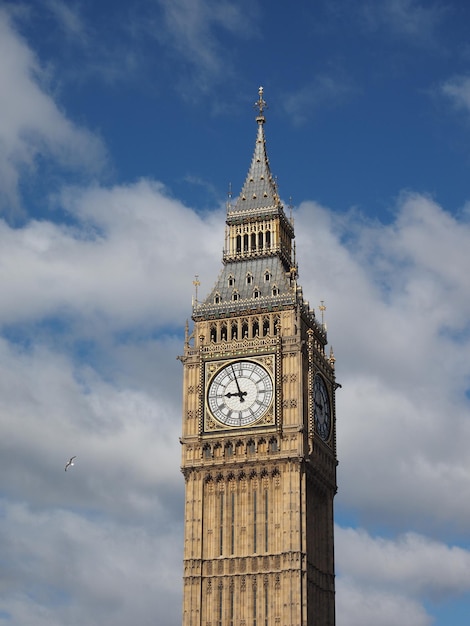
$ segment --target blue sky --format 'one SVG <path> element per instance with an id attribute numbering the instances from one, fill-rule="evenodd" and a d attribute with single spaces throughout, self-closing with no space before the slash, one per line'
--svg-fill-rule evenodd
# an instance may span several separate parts
<path id="1" fill-rule="evenodd" d="M 470 38 L 470 7 L 463 1 L 378 0 L 294 2 L 189 0 L 81 1 L 0 2 L 0 437 L 0 622 L 17 626 L 181 624 L 183 520 L 183 479 L 180 473 L 181 367 L 185 320 L 190 316 L 194 275 L 198 273 L 201 293 L 209 293 L 221 268 L 225 207 L 229 185 L 238 196 L 250 163 L 256 135 L 254 104 L 261 84 L 268 104 L 266 130 L 268 155 L 285 205 L 293 204 L 301 286 L 314 307 L 325 301 L 329 339 L 336 355 L 339 469 L 336 514 L 337 626 L 461 626 L 470 614 L 470 344 Z M 64 463 L 74 453 L 77 464 L 65 474 Z"/>

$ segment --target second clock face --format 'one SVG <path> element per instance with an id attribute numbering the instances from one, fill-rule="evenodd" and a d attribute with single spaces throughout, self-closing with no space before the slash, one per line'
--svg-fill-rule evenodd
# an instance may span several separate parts
<path id="1" fill-rule="evenodd" d="M 207 394 L 207 403 L 212 414 L 220 423 L 233 427 L 244 427 L 255 423 L 267 412 L 273 402 L 273 381 L 267 370 L 256 361 L 241 360 L 229 363 L 220 369 L 209 383 Z"/>
<path id="2" fill-rule="evenodd" d="M 324 441 L 328 440 L 330 433 L 330 405 L 328 392 L 323 378 L 317 373 L 314 380 L 313 400 L 314 402 L 314 417 L 316 430 L 320 436 Z"/>

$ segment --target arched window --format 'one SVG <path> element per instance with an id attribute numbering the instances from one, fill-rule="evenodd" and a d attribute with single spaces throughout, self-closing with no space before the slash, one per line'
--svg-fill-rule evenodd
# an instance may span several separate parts
<path id="1" fill-rule="evenodd" d="M 279 290 L 277 286 L 275 284 L 272 289 L 272 295 L 275 296 L 279 295 Z"/>
<path id="2" fill-rule="evenodd" d="M 236 240 L 236 253 L 239 254 L 240 254 L 242 250 L 241 235 L 237 235 Z"/>
<path id="3" fill-rule="evenodd" d="M 248 250 L 248 243 L 249 241 L 248 234 L 245 234 L 243 237 L 243 246 L 244 252 L 247 252 Z"/>
<path id="4" fill-rule="evenodd" d="M 263 319 L 263 336 L 267 336 L 269 333 L 270 324 L 268 316 Z"/>
<path id="5" fill-rule="evenodd" d="M 237 322 L 232 322 L 231 327 L 231 339 L 237 339 L 238 337 L 238 326 Z"/>
<path id="6" fill-rule="evenodd" d="M 235 284 L 235 277 L 234 279 L 233 275 L 229 275 L 228 280 L 228 286 L 231 287 Z"/>
<path id="7" fill-rule="evenodd" d="M 269 450 L 272 454 L 272 452 L 277 452 L 278 450 L 278 442 L 276 438 L 272 438 L 269 442 Z"/>
<path id="8" fill-rule="evenodd" d="M 258 235 L 258 247 L 261 251 L 263 248 L 263 232 L 259 232 Z"/>
<path id="9" fill-rule="evenodd" d="M 256 250 L 256 233 L 252 233 L 251 236 L 251 250 Z"/>
<path id="10" fill-rule="evenodd" d="M 215 304 L 219 304 L 221 301 L 221 297 L 219 293 L 216 293 L 214 298 L 214 302 Z"/>
<path id="11" fill-rule="evenodd" d="M 210 329 L 210 341 L 212 342 L 216 342 L 217 338 L 217 329 L 215 324 L 211 324 Z"/>
<path id="12" fill-rule="evenodd" d="M 264 274 L 265 282 L 269 282 L 271 277 L 271 272 L 270 274 L 269 270 L 266 270 Z"/>
<path id="13" fill-rule="evenodd" d="M 271 234 L 269 230 L 265 232 L 265 246 L 268 250 L 271 246 Z"/>
<path id="14" fill-rule="evenodd" d="M 247 273 L 246 278 L 246 283 L 248 284 L 252 284 L 253 279 L 253 275 L 251 273 Z"/>
<path id="15" fill-rule="evenodd" d="M 239 299 L 239 295 L 238 291 L 234 290 L 232 294 L 232 301 L 238 301 Z"/>
<path id="16" fill-rule="evenodd" d="M 253 440 L 250 440 L 247 444 L 247 454 L 255 454 L 256 450 L 255 443 Z"/>
<path id="17" fill-rule="evenodd" d="M 260 298 L 261 294 L 258 288 L 255 288 L 253 292 L 253 298 Z"/>
<path id="18" fill-rule="evenodd" d="M 274 334 L 277 335 L 279 331 L 280 322 L 280 318 L 277 314 L 273 320 L 274 324 Z"/>

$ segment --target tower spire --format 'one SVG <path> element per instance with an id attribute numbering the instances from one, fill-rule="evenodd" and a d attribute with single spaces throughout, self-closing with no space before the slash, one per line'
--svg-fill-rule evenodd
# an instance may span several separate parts
<path id="1" fill-rule="evenodd" d="M 280 201 L 275 180 L 271 172 L 268 158 L 266 150 L 266 144 L 264 132 L 264 124 L 266 120 L 264 113 L 267 108 L 267 104 L 263 97 L 264 91 L 260 85 L 258 92 L 258 100 L 253 104 L 258 113 L 256 120 L 258 124 L 255 148 L 251 164 L 243 187 L 240 196 L 230 211 L 231 215 L 251 212 L 256 213 L 268 211 L 278 213 L 280 209 Z"/>
<path id="2" fill-rule="evenodd" d="M 279 195 L 275 178 L 272 174 L 267 154 L 264 130 L 266 104 L 263 87 L 259 87 L 258 98 L 255 102 L 257 129 L 255 146 L 250 166 L 240 194 L 233 204 L 231 200 L 231 188 L 227 205 L 225 240 L 223 255 L 224 269 L 221 273 L 214 288 L 203 303 L 195 302 L 193 315 L 202 314 L 207 307 L 216 307 L 218 312 L 224 307 L 229 307 L 231 311 L 246 306 L 246 301 L 256 299 L 258 307 L 264 306 L 273 307 L 273 302 L 285 298 L 297 298 L 299 294 L 295 291 L 294 286 L 297 276 L 297 266 L 293 244 L 294 237 L 293 220 L 286 217 Z"/>

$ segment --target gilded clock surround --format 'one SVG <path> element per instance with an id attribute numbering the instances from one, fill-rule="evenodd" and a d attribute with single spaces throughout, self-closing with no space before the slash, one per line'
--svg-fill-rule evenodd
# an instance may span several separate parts
<path id="1" fill-rule="evenodd" d="M 185 479 L 185 509 L 183 626 L 335 626 L 333 500 L 336 490 L 336 468 L 335 361 L 332 351 L 326 353 L 327 337 L 323 317 L 319 322 L 299 286 L 295 256 L 293 221 L 285 215 L 266 154 L 264 132 L 264 102 L 262 89 L 256 104 L 258 131 L 252 163 L 238 200 L 228 204 L 223 268 L 211 292 L 203 301 L 193 301 L 193 330 L 187 327 L 183 357 L 183 398 L 182 469 Z M 265 412 L 249 424 L 228 425 L 215 418 L 208 405 L 208 390 L 220 371 L 241 360 L 258 364 L 269 372 L 274 394 Z M 257 392 L 228 380 L 230 369 L 221 374 L 219 396 L 222 417 L 241 400 L 255 397 Z M 322 439 L 316 428 L 314 390 L 316 374 L 324 380 L 329 398 L 330 426 L 328 438 Z"/>
<path id="2" fill-rule="evenodd" d="M 231 359 L 205 362 L 205 380 L 204 387 L 205 393 L 204 432 L 212 432 L 219 430 L 266 426 L 273 426 L 275 422 L 276 393 L 275 376 L 275 354 L 270 355 L 260 355 L 255 358 Z M 227 379 L 230 374 L 233 368 L 233 379 L 227 388 L 217 394 L 217 402 L 211 397 L 211 389 L 220 377 L 228 370 Z M 251 400 L 247 396 L 251 390 L 255 394 L 261 393 L 262 397 L 258 404 L 255 400 L 247 409 L 245 405 Z M 243 370 L 239 371 L 239 364 L 246 364 L 246 379 L 243 379 Z M 229 405 L 225 410 L 223 395 L 229 395 Z M 217 416 L 218 404 L 224 407 Z M 239 411 L 246 415 L 238 417 Z M 255 409 L 250 413 L 250 409 L 255 404 Z M 241 387 L 236 384 L 239 379 Z"/>

